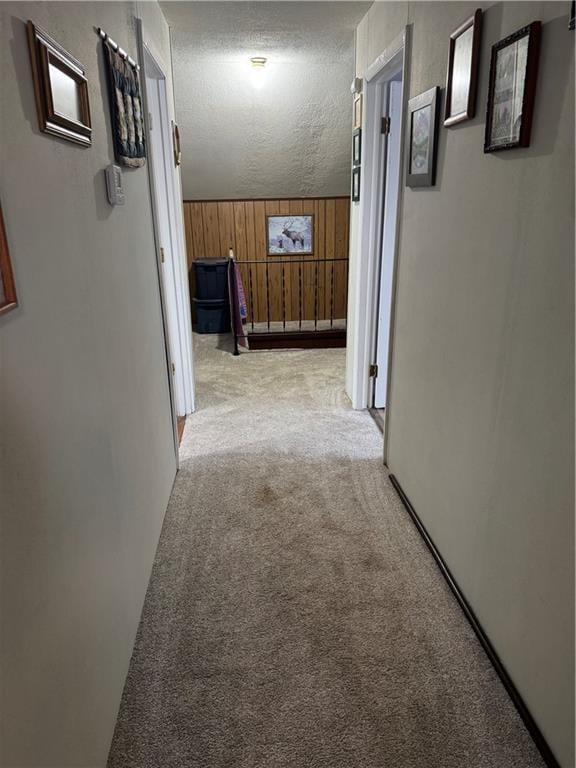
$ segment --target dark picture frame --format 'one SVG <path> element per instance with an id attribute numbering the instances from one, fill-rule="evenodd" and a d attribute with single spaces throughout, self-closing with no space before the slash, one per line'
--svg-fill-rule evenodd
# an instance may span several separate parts
<path id="1" fill-rule="evenodd" d="M 484 153 L 530 146 L 530 141 L 536 86 L 541 36 L 541 21 L 534 21 L 495 44 L 492 49 L 486 119 Z"/>
<path id="2" fill-rule="evenodd" d="M 266 216 L 266 232 L 267 256 L 306 256 L 314 254 L 314 214 L 301 214 L 274 214 Z"/>
<path id="3" fill-rule="evenodd" d="M 569 30 L 576 30 L 576 0 L 572 0 L 570 8 L 569 25 Z"/>
<path id="4" fill-rule="evenodd" d="M 359 202 L 360 198 L 361 167 L 356 165 L 352 172 L 351 195 L 352 202 Z"/>
<path id="5" fill-rule="evenodd" d="M 15 308 L 18 304 L 10 257 L 7 239 L 1 206 L 0 207 L 0 315 L 10 310 Z"/>
<path id="6" fill-rule="evenodd" d="M 89 103 L 88 84 L 83 65 L 51 37 L 29 20 L 27 26 L 29 49 L 39 125 L 41 131 L 78 144 L 84 147 L 90 146 L 92 142 L 92 132 Z"/>
<path id="7" fill-rule="evenodd" d="M 475 117 L 482 21 L 482 9 L 477 9 L 474 14 L 453 31 L 450 36 L 446 88 L 444 126 L 450 126 Z"/>
<path id="8" fill-rule="evenodd" d="M 437 85 L 409 100 L 408 105 L 408 146 L 406 172 L 406 185 L 410 187 L 426 187 L 435 185 L 440 89 Z"/>
<path id="9" fill-rule="evenodd" d="M 352 149 L 352 162 L 353 166 L 357 166 L 361 164 L 362 142 L 362 130 L 359 128 L 353 132 Z"/>

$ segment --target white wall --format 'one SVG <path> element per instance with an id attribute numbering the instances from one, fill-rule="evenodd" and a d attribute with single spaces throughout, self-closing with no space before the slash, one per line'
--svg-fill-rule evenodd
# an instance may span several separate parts
<path id="1" fill-rule="evenodd" d="M 175 460 L 146 168 L 123 172 L 127 205 L 112 210 L 106 200 L 103 169 L 114 159 L 102 51 L 93 27 L 101 26 L 135 57 L 135 3 L 74 3 L 0 4 L 1 31 L 0 154 L 0 193 L 21 307 L 0 318 L 0 433 L 2 477 L 2 716 L 1 760 L 3 766 L 104 767 L 159 533 L 175 472 Z M 88 150 L 38 132 L 25 29 L 29 17 L 84 62 L 88 78 L 94 142 Z M 167 41 L 167 30 L 160 14 L 147 4 L 148 20 L 158 38 Z"/>
<path id="2" fill-rule="evenodd" d="M 350 85 L 353 74 L 353 29 L 370 3 L 356 2 L 220 2 L 168 3 L 164 6 L 172 31 L 176 104 L 183 149 L 183 190 L 185 199 L 206 199 L 304 197 L 348 195 L 350 182 Z M 250 80 L 249 58 L 260 54 L 268 58 L 263 88 L 255 91 Z"/>
<path id="3" fill-rule="evenodd" d="M 440 130 L 437 183 L 433 189 L 404 190 L 389 421 L 389 463 L 440 550 L 563 767 L 574 767 L 574 551 L 574 218 L 574 32 L 568 32 L 568 3 L 515 2 L 490 5 L 485 12 L 477 118 L 458 127 Z M 531 147 L 486 156 L 482 151 L 490 48 L 494 43 L 536 18 L 543 21 L 543 38 Z M 357 74 L 361 73 L 408 23 L 413 29 L 410 97 L 445 81 L 449 33 L 481 3 L 375 3 L 358 28 Z M 358 251 L 350 255 L 358 267 Z"/>

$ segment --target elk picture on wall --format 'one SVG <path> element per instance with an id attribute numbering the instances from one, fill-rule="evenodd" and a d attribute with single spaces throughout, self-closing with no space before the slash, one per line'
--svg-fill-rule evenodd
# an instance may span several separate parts
<path id="1" fill-rule="evenodd" d="M 314 219 L 313 215 L 297 215 L 293 216 L 279 215 L 268 215 L 267 220 L 267 254 L 271 256 L 296 254 L 294 255 L 309 255 L 313 253 L 313 243 Z"/>

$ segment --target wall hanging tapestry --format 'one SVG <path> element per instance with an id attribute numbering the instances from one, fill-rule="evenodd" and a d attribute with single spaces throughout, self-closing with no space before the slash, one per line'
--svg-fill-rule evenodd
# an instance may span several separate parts
<path id="1" fill-rule="evenodd" d="M 121 56 L 120 52 L 114 49 L 106 38 L 103 42 L 107 70 L 114 145 L 116 159 L 120 164 L 130 167 L 140 167 L 144 165 L 146 156 L 141 94 L 138 73 L 137 69 Z"/>

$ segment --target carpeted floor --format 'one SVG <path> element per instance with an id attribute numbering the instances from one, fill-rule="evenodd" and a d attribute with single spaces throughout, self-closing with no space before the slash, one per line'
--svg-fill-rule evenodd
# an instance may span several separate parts
<path id="1" fill-rule="evenodd" d="M 368 413 L 352 411 L 343 390 L 344 350 L 253 352 L 234 359 L 216 337 L 195 337 L 198 412 L 187 420 L 182 446 L 182 462 L 164 525 L 110 755 L 108 768 L 541 768 L 543 763 L 459 608 L 386 477 L 382 462 L 382 436 Z"/>

